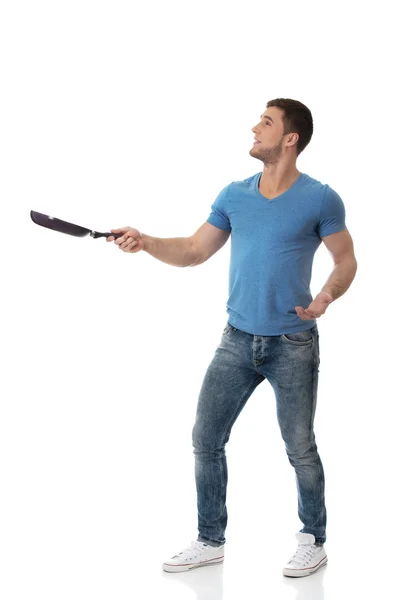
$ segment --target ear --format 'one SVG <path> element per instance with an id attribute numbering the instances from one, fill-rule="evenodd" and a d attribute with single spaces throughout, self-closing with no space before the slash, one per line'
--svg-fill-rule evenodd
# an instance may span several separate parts
<path id="1" fill-rule="evenodd" d="M 288 135 L 288 138 L 286 144 L 287 146 L 291 146 L 295 145 L 298 141 L 299 140 L 299 136 L 298 134 L 293 132 Z"/>

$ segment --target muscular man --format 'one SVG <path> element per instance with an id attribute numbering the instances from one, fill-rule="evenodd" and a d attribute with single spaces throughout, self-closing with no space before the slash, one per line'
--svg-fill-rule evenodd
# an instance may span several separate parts
<path id="1" fill-rule="evenodd" d="M 136 253 L 143 250 L 165 263 L 176 266 L 195 266 L 205 262 L 223 246 L 231 234 L 231 253 L 227 310 L 229 317 L 201 387 L 192 437 L 194 450 L 198 516 L 198 538 L 186 548 L 163 563 L 163 569 L 171 573 L 223 562 L 227 513 L 226 501 L 227 467 L 225 449 L 233 425 L 255 388 L 266 379 L 272 385 L 276 399 L 277 418 L 289 461 L 294 468 L 298 493 L 298 515 L 304 527 L 297 534 L 298 548 L 283 570 L 284 575 L 294 577 L 310 575 L 326 564 L 326 519 L 324 470 L 318 451 L 313 427 L 316 407 L 319 365 L 319 336 L 316 319 L 325 313 L 330 303 L 345 293 L 355 276 L 357 268 L 352 239 L 345 223 L 345 207 L 338 193 L 331 188 L 297 169 L 296 159 L 310 141 L 313 131 L 311 111 L 301 102 L 289 99 L 276 99 L 268 102 L 258 124 L 253 129 L 254 143 L 249 155 L 263 162 L 263 171 L 244 180 L 230 183 L 216 196 L 209 218 L 190 238 L 155 238 L 128 227 L 110 230 L 124 235 L 120 238 L 108 237 L 124 252 Z M 322 239 L 334 261 L 334 268 L 322 290 L 313 299 L 309 291 L 313 260 Z"/>

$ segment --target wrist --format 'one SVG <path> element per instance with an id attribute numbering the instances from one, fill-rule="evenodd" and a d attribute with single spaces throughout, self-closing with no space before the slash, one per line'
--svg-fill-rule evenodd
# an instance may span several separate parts
<path id="1" fill-rule="evenodd" d="M 143 244 L 143 251 L 148 251 L 149 249 L 151 237 L 143 233 L 140 233 L 140 239 L 142 240 Z"/>

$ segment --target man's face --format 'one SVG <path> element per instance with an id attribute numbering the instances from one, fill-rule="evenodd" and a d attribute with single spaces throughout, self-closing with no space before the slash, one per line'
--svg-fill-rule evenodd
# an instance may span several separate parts
<path id="1" fill-rule="evenodd" d="M 284 137 L 283 133 L 284 129 L 282 118 L 283 113 L 278 107 L 270 107 L 260 116 L 260 121 L 252 130 L 255 138 L 253 146 L 249 153 L 251 156 L 260 160 L 265 164 L 272 164 L 276 163 L 282 154 Z"/>

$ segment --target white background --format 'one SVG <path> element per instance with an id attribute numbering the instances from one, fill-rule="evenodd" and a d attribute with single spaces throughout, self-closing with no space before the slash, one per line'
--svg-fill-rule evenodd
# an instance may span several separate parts
<path id="1" fill-rule="evenodd" d="M 242 597 L 306 600 L 360 597 L 381 587 L 394 593 L 389 574 L 396 560 L 398 534 L 398 369 L 399 355 L 398 296 L 398 95 L 396 91 L 398 34 L 392 3 L 234 2 L 12 1 L 2 3 L 0 18 L 1 84 L 1 356 L 0 591 L 3 599 L 180 598 L 227 600 Z M 287 459 L 275 416 L 275 398 L 267 381 L 257 388 L 233 429 L 227 448 L 229 475 L 225 565 L 172 576 L 161 572 L 161 563 L 197 538 L 197 518 L 191 433 L 200 385 L 225 327 L 230 241 L 204 265 L 185 269 L 168 266 L 143 252 L 128 256 L 103 239 L 68 237 L 32 224 L 31 209 L 101 231 L 129 224 L 154 237 L 190 236 L 207 218 L 215 198 L 224 185 L 262 171 L 262 164 L 249 156 L 255 126 L 269 99 L 292 96 L 312 110 L 316 133 L 298 161 L 298 169 L 335 188 L 345 202 L 347 226 L 354 240 L 358 271 L 352 287 L 319 320 L 321 363 L 315 431 L 326 478 L 328 568 L 304 580 L 287 580 L 280 571 L 296 548 L 295 532 L 299 530 L 294 472 Z M 315 256 L 311 292 L 319 293 L 334 266 L 323 243 Z"/>

